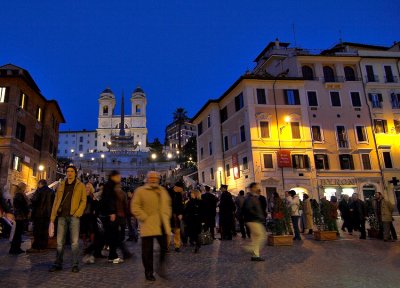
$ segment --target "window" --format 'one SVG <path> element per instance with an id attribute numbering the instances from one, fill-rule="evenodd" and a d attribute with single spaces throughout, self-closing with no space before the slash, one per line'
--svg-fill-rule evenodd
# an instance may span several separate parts
<path id="1" fill-rule="evenodd" d="M 375 108 L 382 108 L 382 103 L 383 101 L 382 94 L 376 93 L 370 93 L 369 96 L 369 101 L 371 101 L 372 107 Z"/>
<path id="2" fill-rule="evenodd" d="M 385 74 L 385 79 L 387 83 L 392 83 L 394 82 L 394 78 L 392 70 L 392 67 L 390 66 L 386 66 L 385 64 L 384 68 Z"/>
<path id="3" fill-rule="evenodd" d="M 391 96 L 391 100 L 392 108 L 395 109 L 400 109 L 400 94 L 398 94 L 392 93 Z"/>
<path id="4" fill-rule="evenodd" d="M 307 94 L 309 106 L 314 107 L 318 106 L 318 104 L 317 93 L 314 91 L 307 91 Z"/>
<path id="5" fill-rule="evenodd" d="M 12 165 L 12 169 L 16 171 L 22 171 L 22 158 L 15 155 L 13 155 Z"/>
<path id="6" fill-rule="evenodd" d="M 300 131 L 300 123 L 298 122 L 291 122 L 291 127 L 292 139 L 299 139 L 301 138 Z"/>
<path id="7" fill-rule="evenodd" d="M 243 93 L 240 93 L 239 95 L 235 97 L 235 111 L 238 111 L 243 108 L 244 104 Z"/>
<path id="8" fill-rule="evenodd" d="M 347 139 L 347 135 L 346 128 L 343 126 L 337 126 L 336 128 L 338 144 L 339 148 L 347 148 L 349 147 Z"/>
<path id="9" fill-rule="evenodd" d="M 140 114 L 141 112 L 141 106 L 138 104 L 135 106 L 136 114 Z"/>
<path id="10" fill-rule="evenodd" d="M 200 136 L 203 132 L 202 122 L 200 122 L 197 126 L 198 135 Z"/>
<path id="11" fill-rule="evenodd" d="M 22 109 L 27 110 L 28 98 L 28 96 L 22 92 L 21 92 L 19 101 L 19 105 L 18 106 Z"/>
<path id="12" fill-rule="evenodd" d="M 231 147 L 235 147 L 237 144 L 237 135 L 232 135 L 231 140 Z"/>
<path id="13" fill-rule="evenodd" d="M 210 179 L 213 180 L 214 180 L 214 169 L 212 168 L 210 168 Z"/>
<path id="14" fill-rule="evenodd" d="M 269 126 L 269 122 L 267 121 L 260 121 L 260 134 L 261 138 L 270 138 Z"/>
<path id="15" fill-rule="evenodd" d="M 79 142 L 82 143 L 83 141 L 83 136 L 80 136 Z"/>
<path id="16" fill-rule="evenodd" d="M 107 106 L 103 106 L 103 115 L 106 115 L 107 117 L 108 113 L 108 106 L 106 105 Z"/>
<path id="17" fill-rule="evenodd" d="M 83 145 L 81 143 L 79 146 L 79 150 L 80 152 L 83 151 Z"/>
<path id="18" fill-rule="evenodd" d="M 318 142 L 322 142 L 322 135 L 320 126 L 312 126 L 312 136 L 314 141 Z"/>
<path id="19" fill-rule="evenodd" d="M 36 120 L 39 122 L 41 122 L 42 118 L 42 111 L 41 107 L 38 106 L 36 110 L 36 114 L 35 117 L 36 115 Z"/>
<path id="20" fill-rule="evenodd" d="M 345 66 L 344 68 L 344 72 L 346 81 L 356 81 L 356 78 L 354 68 L 349 66 Z"/>
<path id="21" fill-rule="evenodd" d="M 224 151 L 230 150 L 229 149 L 229 147 L 228 136 L 225 136 L 224 139 Z"/>
<path id="22" fill-rule="evenodd" d="M 6 119 L 0 119 L 0 136 L 5 136 L 6 134 Z"/>
<path id="23" fill-rule="evenodd" d="M 257 91 L 257 103 L 260 104 L 267 104 L 265 89 L 259 89 L 255 90 Z"/>
<path id="24" fill-rule="evenodd" d="M 304 155 L 296 154 L 294 155 L 292 155 L 292 165 L 294 169 L 306 169 L 310 168 L 309 159 L 308 155 Z"/>
<path id="25" fill-rule="evenodd" d="M 212 142 L 209 142 L 209 155 L 211 156 L 213 153 L 212 146 Z"/>
<path id="26" fill-rule="evenodd" d="M 228 164 L 226 164 L 226 176 L 229 177 L 230 177 L 230 165 Z"/>
<path id="27" fill-rule="evenodd" d="M 383 155 L 384 164 L 385 168 L 393 168 L 393 167 L 390 151 L 385 151 L 381 154 Z"/>
<path id="28" fill-rule="evenodd" d="M 208 115 L 207 120 L 207 125 L 209 129 L 211 126 L 211 115 Z"/>
<path id="29" fill-rule="evenodd" d="M 34 141 L 33 146 L 35 149 L 40 151 L 41 149 L 42 142 L 42 138 L 39 135 L 35 134 L 34 137 Z"/>
<path id="30" fill-rule="evenodd" d="M 284 93 L 285 101 L 285 105 L 300 105 L 299 91 L 297 90 L 292 90 L 294 89 L 286 90 L 285 88 Z"/>
<path id="31" fill-rule="evenodd" d="M 247 157 L 243 157 L 243 170 L 248 170 L 248 158 Z"/>
<path id="32" fill-rule="evenodd" d="M 246 140 L 245 128 L 244 126 L 240 126 L 240 132 L 241 142 L 247 141 Z"/>
<path id="33" fill-rule="evenodd" d="M 202 176 L 202 181 L 204 184 L 205 180 L 205 173 L 203 170 L 201 174 Z"/>
<path id="34" fill-rule="evenodd" d="M 377 80 L 374 74 L 373 66 L 371 65 L 366 65 L 367 78 L 367 82 L 376 82 Z"/>
<path id="35" fill-rule="evenodd" d="M 324 66 L 323 68 L 323 72 L 325 80 L 325 82 L 335 82 L 335 74 L 333 68 L 329 66 Z"/>
<path id="36" fill-rule="evenodd" d="M 304 79 L 307 80 L 314 80 L 314 74 L 313 70 L 310 66 L 306 65 L 302 66 L 302 74 Z"/>
<path id="37" fill-rule="evenodd" d="M 263 154 L 263 167 L 266 169 L 272 169 L 274 168 L 273 163 L 273 155 L 271 154 Z"/>
<path id="38" fill-rule="evenodd" d="M 354 170 L 354 164 L 352 155 L 348 154 L 343 154 L 339 155 L 340 166 L 341 170 Z"/>
<path id="39" fill-rule="evenodd" d="M 352 104 L 353 107 L 361 107 L 361 100 L 359 92 L 350 92 Z"/>
<path id="40" fill-rule="evenodd" d="M 400 134 L 400 120 L 394 120 L 394 124 L 395 132 L 396 134 Z"/>
<path id="41" fill-rule="evenodd" d="M 359 142 L 367 142 L 367 137 L 366 130 L 365 126 L 356 126 L 356 130 L 357 140 Z"/>
<path id="42" fill-rule="evenodd" d="M 0 103 L 6 103 L 8 102 L 9 94 L 9 87 L 0 87 Z"/>
<path id="43" fill-rule="evenodd" d="M 203 159 L 204 154 L 204 150 L 202 146 L 200 150 L 200 158 Z"/>
<path id="44" fill-rule="evenodd" d="M 329 168 L 328 155 L 324 154 L 315 154 L 314 157 L 316 168 L 318 170 L 329 170 Z"/>
<path id="45" fill-rule="evenodd" d="M 387 120 L 379 119 L 374 119 L 375 134 L 376 133 L 388 133 Z"/>
<path id="46" fill-rule="evenodd" d="M 372 169 L 370 159 L 370 155 L 368 154 L 361 154 L 361 158 L 364 171 L 365 170 L 370 170 Z"/>
<path id="47" fill-rule="evenodd" d="M 23 142 L 25 139 L 25 133 L 26 129 L 25 126 L 18 122 L 17 121 L 16 134 L 16 138 Z"/>
<path id="48" fill-rule="evenodd" d="M 105 147 L 106 145 L 105 141 L 104 143 L 103 141 L 102 146 Z"/>
<path id="49" fill-rule="evenodd" d="M 221 123 L 225 122 L 228 118 L 228 113 L 226 105 L 225 107 L 220 110 L 220 113 Z"/>
<path id="50" fill-rule="evenodd" d="M 341 105 L 341 101 L 340 97 L 339 92 L 333 91 L 330 92 L 331 102 L 332 106 L 336 107 L 340 107 Z"/>
<path id="51" fill-rule="evenodd" d="M 35 178 L 37 174 L 37 164 L 35 163 L 34 162 L 33 167 L 32 171 L 33 170 L 32 174 Z"/>

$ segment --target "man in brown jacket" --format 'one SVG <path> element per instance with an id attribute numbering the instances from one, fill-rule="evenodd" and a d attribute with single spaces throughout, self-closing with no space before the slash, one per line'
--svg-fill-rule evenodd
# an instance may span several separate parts
<path id="1" fill-rule="evenodd" d="M 171 200 L 166 190 L 159 185 L 160 179 L 160 173 L 153 171 L 148 171 L 145 185 L 136 189 L 131 204 L 131 212 L 140 221 L 140 227 L 142 243 L 142 259 L 145 270 L 145 276 L 148 281 L 156 281 L 153 272 L 153 239 L 156 239 L 160 246 L 160 253 L 158 273 L 160 277 L 165 277 L 165 262 L 167 247 L 167 235 L 171 234 L 170 220 L 171 216 Z"/>
<path id="2" fill-rule="evenodd" d="M 73 265 L 72 272 L 79 273 L 79 241 L 80 219 L 85 209 L 87 200 L 85 185 L 77 179 L 77 168 L 71 165 L 66 168 L 67 179 L 60 184 L 57 190 L 51 214 L 49 230 L 49 236 L 54 237 L 54 222 L 56 217 L 58 217 L 57 236 L 57 248 L 56 261 L 50 269 L 49 272 L 53 272 L 62 270 L 63 256 L 67 230 L 70 230 L 71 244 Z"/>
<path id="3" fill-rule="evenodd" d="M 376 217 L 377 217 L 379 223 L 380 233 L 383 237 L 384 241 L 389 241 L 390 239 L 390 226 L 392 221 L 392 217 L 393 209 L 394 205 L 389 201 L 384 199 L 384 198 L 381 192 L 376 192 L 375 194 L 375 198 L 372 203 Z"/>

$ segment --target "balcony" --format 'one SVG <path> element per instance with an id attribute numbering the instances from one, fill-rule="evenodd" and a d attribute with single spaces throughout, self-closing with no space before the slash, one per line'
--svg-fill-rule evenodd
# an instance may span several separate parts
<path id="1" fill-rule="evenodd" d="M 367 83 L 374 82 L 379 82 L 379 78 L 378 75 L 370 75 L 366 76 L 366 81 Z"/>
<path id="2" fill-rule="evenodd" d="M 385 83 L 397 83 L 399 82 L 399 78 L 396 76 L 385 76 Z"/>
<path id="3" fill-rule="evenodd" d="M 346 77 L 345 80 L 347 82 L 362 81 L 362 79 L 358 77 Z"/>
<path id="4" fill-rule="evenodd" d="M 338 140 L 338 144 L 339 148 L 349 148 L 349 144 L 347 140 Z"/>
<path id="5" fill-rule="evenodd" d="M 344 77 L 342 76 L 337 76 L 333 77 L 324 77 L 323 79 L 324 83 L 339 83 L 344 82 Z"/>

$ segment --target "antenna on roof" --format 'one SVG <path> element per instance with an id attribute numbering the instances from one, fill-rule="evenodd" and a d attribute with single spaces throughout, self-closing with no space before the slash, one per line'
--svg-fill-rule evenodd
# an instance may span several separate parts
<path id="1" fill-rule="evenodd" d="M 295 23 L 292 23 L 292 27 L 294 40 L 294 45 L 296 49 L 297 47 L 297 43 L 296 34 L 295 27 Z"/>

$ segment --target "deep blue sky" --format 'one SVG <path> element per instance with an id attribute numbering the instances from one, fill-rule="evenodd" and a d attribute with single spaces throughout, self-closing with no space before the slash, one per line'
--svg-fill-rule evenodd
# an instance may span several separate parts
<path id="1" fill-rule="evenodd" d="M 206 0 L 198 1 L 136 1 L 130 0 L 106 1 L 102 0 L 86 1 L 24 1 L 2 1 L 0 11 L 0 64 L 13 63 L 29 71 L 46 97 L 58 100 L 68 123 L 61 126 L 61 130 L 95 129 L 97 125 L 98 101 L 99 93 L 108 86 L 120 97 L 122 89 L 128 96 L 139 83 L 148 96 L 148 121 L 149 139 L 164 138 L 164 128 L 172 119 L 172 113 L 179 106 L 185 107 L 192 117 L 209 98 L 217 98 L 242 74 L 253 67 L 253 60 L 268 42 L 278 37 L 281 41 L 294 42 L 292 25 L 295 24 L 297 43 L 299 47 L 319 49 L 327 48 L 338 42 L 341 33 L 343 40 L 370 44 L 391 45 L 394 40 L 399 40 L 399 21 L 400 1 L 376 1 L 338 0 L 333 2 L 323 1 L 241 1 L 237 0 L 225 1 Z"/>

